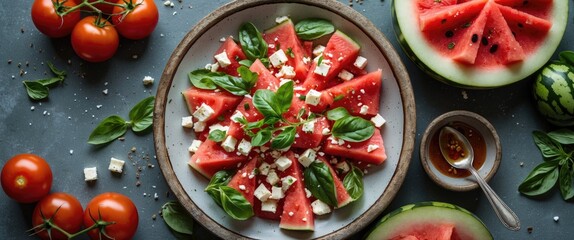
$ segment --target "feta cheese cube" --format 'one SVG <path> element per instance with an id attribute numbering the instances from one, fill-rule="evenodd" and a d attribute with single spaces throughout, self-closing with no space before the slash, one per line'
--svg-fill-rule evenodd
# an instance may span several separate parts
<path id="1" fill-rule="evenodd" d="M 93 181 L 97 180 L 97 169 L 96 167 L 92 167 L 90 168 L 84 168 L 84 172 L 85 180 L 86 182 Z"/>
<path id="2" fill-rule="evenodd" d="M 281 171 L 284 171 L 290 167 L 292 163 L 292 161 L 288 158 L 284 156 L 282 156 L 275 160 L 276 166 L 277 164 L 277 169 Z"/>
<path id="3" fill-rule="evenodd" d="M 295 177 L 291 176 L 286 176 L 281 179 L 282 187 L 283 192 L 286 192 L 292 184 L 293 184 L 298 180 Z"/>
<path id="4" fill-rule="evenodd" d="M 346 161 L 342 161 L 336 164 L 336 168 L 337 172 L 341 173 L 345 173 L 349 171 L 350 170 L 350 166 L 349 165 Z"/>
<path id="5" fill-rule="evenodd" d="M 328 128 L 323 128 L 322 131 L 322 135 L 326 135 L 330 134 L 330 129 Z"/>
<path id="6" fill-rule="evenodd" d="M 314 56 L 318 56 L 322 55 L 325 49 L 325 46 L 321 45 L 317 45 L 313 50 L 312 53 Z"/>
<path id="7" fill-rule="evenodd" d="M 202 141 L 200 140 L 193 140 L 191 145 L 188 147 L 188 151 L 193 153 L 197 152 L 199 148 L 202 143 Z"/>
<path id="8" fill-rule="evenodd" d="M 237 147 L 238 152 L 245 156 L 249 155 L 250 152 L 252 148 L 252 146 L 251 142 L 243 138 Z"/>
<path id="9" fill-rule="evenodd" d="M 311 58 L 309 57 L 303 57 L 303 59 L 302 59 L 304 64 L 309 64 L 311 62 Z"/>
<path id="10" fill-rule="evenodd" d="M 320 103 L 321 97 L 321 92 L 312 89 L 306 94 L 305 103 L 311 105 L 316 106 Z"/>
<path id="11" fill-rule="evenodd" d="M 309 199 L 312 195 L 312 193 L 306 188 L 304 188 L 307 199 L 308 197 Z"/>
<path id="12" fill-rule="evenodd" d="M 361 56 L 358 56 L 353 64 L 356 67 L 360 69 L 364 69 L 367 64 L 367 59 Z"/>
<path id="13" fill-rule="evenodd" d="M 295 73 L 293 66 L 283 65 L 280 70 L 278 74 L 276 76 L 280 78 L 292 79 L 293 78 L 296 76 L 296 71 Z"/>
<path id="14" fill-rule="evenodd" d="M 374 151 L 379 148 L 379 145 L 368 145 L 367 152 L 369 153 Z"/>
<path id="15" fill-rule="evenodd" d="M 216 130 L 220 130 L 224 132 L 227 132 L 229 130 L 229 126 L 224 126 L 218 123 L 216 124 L 212 124 L 214 125 L 209 126 L 209 130 L 210 134 L 211 132 Z"/>
<path id="16" fill-rule="evenodd" d="M 254 192 L 254 196 L 259 199 L 259 200 L 263 202 L 267 201 L 270 196 L 271 196 L 271 192 L 266 188 L 264 184 L 260 184 L 256 189 Z"/>
<path id="17" fill-rule="evenodd" d="M 227 55 L 226 51 L 224 51 L 220 53 L 214 56 L 214 57 L 217 61 L 220 67 L 226 67 L 231 64 L 231 62 Z"/>
<path id="18" fill-rule="evenodd" d="M 273 66 L 277 68 L 279 67 L 288 61 L 288 59 L 282 48 L 274 53 L 269 57 L 269 60 Z"/>
<path id="19" fill-rule="evenodd" d="M 223 142 L 221 145 L 226 152 L 233 152 L 237 143 L 237 139 L 236 139 L 232 136 L 227 136 L 227 137 Z"/>
<path id="20" fill-rule="evenodd" d="M 236 110 L 232 116 L 230 118 L 233 122 L 238 123 L 239 123 L 238 119 L 240 119 L 244 118 L 244 114 L 240 111 L 238 111 Z"/>
<path id="21" fill-rule="evenodd" d="M 288 16 L 279 16 L 281 17 L 277 17 L 275 20 L 277 24 L 279 24 L 290 19 L 289 18 Z"/>
<path id="22" fill-rule="evenodd" d="M 379 128 L 385 123 L 386 123 L 386 120 L 379 114 L 377 114 L 377 115 L 371 118 L 371 122 L 373 122 L 376 127 Z"/>
<path id="23" fill-rule="evenodd" d="M 200 121 L 201 122 L 195 122 L 193 126 L 195 132 L 201 132 L 205 130 L 205 125 L 206 127 L 205 123 Z"/>
<path id="24" fill-rule="evenodd" d="M 210 64 L 206 64 L 205 69 L 210 70 L 212 72 L 217 72 L 219 68 L 219 63 L 215 62 L 217 63 Z"/>
<path id="25" fill-rule="evenodd" d="M 258 170 L 259 169 L 260 174 L 264 175 L 268 175 L 269 171 L 271 168 L 269 164 L 265 162 L 264 162 L 259 166 Z"/>
<path id="26" fill-rule="evenodd" d="M 343 80 L 348 81 L 352 79 L 353 79 L 354 75 L 350 72 L 346 70 L 343 69 L 338 75 L 338 77 L 342 79 Z"/>
<path id="27" fill-rule="evenodd" d="M 199 121 L 203 122 L 213 115 L 215 113 L 213 109 L 208 105 L 204 103 L 203 102 L 200 106 L 192 115 L 198 119 Z"/>
<path id="28" fill-rule="evenodd" d="M 143 84 L 147 86 L 150 85 L 152 85 L 154 82 L 154 78 L 150 76 L 145 76 L 143 79 Z"/>
<path id="29" fill-rule="evenodd" d="M 314 73 L 323 76 L 327 76 L 327 75 L 329 71 L 331 66 L 327 60 L 324 60 L 320 63 L 322 64 L 317 65 L 314 70 Z"/>
<path id="30" fill-rule="evenodd" d="M 266 180 L 269 184 L 274 185 L 280 181 L 280 179 L 275 171 L 276 170 L 271 169 L 268 174 Z"/>
<path id="31" fill-rule="evenodd" d="M 363 115 L 367 114 L 369 107 L 367 105 L 363 105 L 362 107 L 361 105 L 360 111 L 359 113 Z"/>
<path id="32" fill-rule="evenodd" d="M 261 203 L 261 210 L 263 211 L 275 213 L 277 209 L 277 201 L 275 200 L 268 200 Z"/>
<path id="33" fill-rule="evenodd" d="M 285 195 L 282 189 L 282 187 L 278 187 L 272 186 L 272 190 L 271 191 L 272 193 L 270 199 L 280 200 L 281 199 L 285 197 Z"/>
<path id="34" fill-rule="evenodd" d="M 110 160 L 110 165 L 109 163 L 108 170 L 109 170 L 116 173 L 122 173 L 124 164 L 125 164 L 125 161 L 112 157 Z"/>
<path id="35" fill-rule="evenodd" d="M 312 133 L 314 131 L 316 119 L 314 119 L 314 120 L 304 123 L 302 127 L 302 131 L 306 133 Z"/>
<path id="36" fill-rule="evenodd" d="M 313 202 L 311 204 L 313 211 L 316 215 L 323 215 L 331 212 L 331 208 L 325 203 L 317 199 Z"/>
<path id="37" fill-rule="evenodd" d="M 312 149 L 308 149 L 302 153 L 299 157 L 298 160 L 304 167 L 308 167 L 310 164 L 316 160 L 316 151 Z"/>
<path id="38" fill-rule="evenodd" d="M 193 121 L 192 116 L 185 116 L 187 117 L 182 117 L 182 122 L 181 120 L 182 127 L 188 128 L 192 128 L 194 124 Z"/>

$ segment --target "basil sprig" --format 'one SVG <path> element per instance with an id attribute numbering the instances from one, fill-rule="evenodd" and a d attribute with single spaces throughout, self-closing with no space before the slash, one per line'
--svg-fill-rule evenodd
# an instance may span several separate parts
<path id="1" fill-rule="evenodd" d="M 240 192 L 233 188 L 228 186 L 227 185 L 231 179 L 231 174 L 225 171 L 219 171 L 213 176 L 205 190 L 219 206 L 221 206 L 226 213 L 233 218 L 237 220 L 245 220 L 249 218 L 254 215 L 253 206 L 245 198 Z"/>
<path id="2" fill-rule="evenodd" d="M 360 169 L 355 166 L 352 166 L 351 170 L 347 173 L 343 180 L 343 184 L 345 188 L 349 194 L 352 199 L 355 200 L 359 199 L 363 194 L 364 189 L 363 180 L 363 173 Z"/>
<path id="3" fill-rule="evenodd" d="M 321 37 L 325 35 L 333 33 L 335 29 L 334 25 L 329 21 L 325 19 L 313 18 L 309 18 L 298 22 L 295 26 L 295 30 L 297 35 L 300 39 L 307 40 L 313 40 Z"/>
<path id="4" fill-rule="evenodd" d="M 547 133 L 539 131 L 534 131 L 533 136 L 535 143 L 543 156 L 544 162 L 535 167 L 526 178 L 519 186 L 518 190 L 524 195 L 534 197 L 543 195 L 547 193 L 558 184 L 563 200 L 569 200 L 574 198 L 574 169 L 573 171 L 574 160 L 573 156 L 574 152 L 574 131 L 563 129 Z"/>
<path id="5" fill-rule="evenodd" d="M 89 136 L 88 141 L 89 144 L 99 145 L 108 143 L 122 136 L 126 133 L 127 129 L 131 127 L 132 131 L 139 133 L 143 132 L 149 129 L 153 123 L 153 112 L 155 96 L 151 96 L 142 100 L 131 109 L 129 113 L 129 121 L 124 120 L 122 117 L 115 115 L 110 116 L 102 120 Z"/>
<path id="6" fill-rule="evenodd" d="M 231 93 L 235 95 L 241 96 L 246 95 L 250 93 L 251 89 L 256 83 L 258 78 L 258 74 L 250 71 L 246 66 L 240 66 L 237 70 L 241 77 L 237 77 L 226 74 L 222 72 L 212 72 L 206 69 L 198 69 L 193 71 L 188 74 L 188 78 L 193 86 L 201 89 L 212 90 L 217 89 L 215 88 L 220 87 Z"/>
<path id="7" fill-rule="evenodd" d="M 213 141 L 216 142 L 221 142 L 225 139 L 226 135 L 226 131 L 220 130 L 221 129 L 216 129 L 214 130 L 209 132 L 208 139 Z"/>
<path id="8" fill-rule="evenodd" d="M 308 166 L 304 171 L 305 187 L 311 192 L 313 196 L 327 204 L 334 207 L 338 206 L 337 196 L 333 176 L 328 166 L 324 162 L 320 161 L 315 161 Z"/>
<path id="9" fill-rule="evenodd" d="M 342 107 L 338 107 L 327 112 L 327 118 L 330 120 L 335 121 L 331 130 L 332 135 L 336 138 L 342 139 L 346 141 L 353 142 L 361 142 L 366 140 L 370 138 L 374 134 L 375 128 L 371 122 L 360 117 L 351 116 L 346 109 Z"/>
<path id="10" fill-rule="evenodd" d="M 46 62 L 51 71 L 55 76 L 50 78 L 42 79 L 34 81 L 27 80 L 23 81 L 25 87 L 28 95 L 31 99 L 36 100 L 41 100 L 47 98 L 49 95 L 49 90 L 50 88 L 63 83 L 67 75 L 66 71 L 60 70 L 55 67 L 51 62 Z"/>
<path id="11" fill-rule="evenodd" d="M 165 222 L 176 238 L 181 239 L 189 239 L 193 232 L 194 219 L 192 217 L 179 202 L 172 201 L 165 203 L 162 207 L 162 216 Z"/>
<path id="12" fill-rule="evenodd" d="M 241 25 L 239 29 L 239 39 L 241 47 L 244 53 L 248 59 L 254 61 L 257 59 L 263 59 L 267 58 L 267 54 L 268 46 L 264 40 L 261 33 L 259 31 L 252 23 L 248 22 Z"/>

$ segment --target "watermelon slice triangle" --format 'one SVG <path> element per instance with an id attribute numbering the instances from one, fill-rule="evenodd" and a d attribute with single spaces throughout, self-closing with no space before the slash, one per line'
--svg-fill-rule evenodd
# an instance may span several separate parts
<path id="1" fill-rule="evenodd" d="M 286 192 L 283 207 L 283 211 L 281 216 L 280 225 L 279 225 L 281 229 L 297 230 L 305 230 L 314 231 L 314 214 L 311 207 L 309 198 L 307 198 L 305 193 L 301 167 L 291 152 L 288 156 L 293 163 L 289 168 L 285 170 L 285 174 L 293 176 L 297 179 Z"/>
<path id="2" fill-rule="evenodd" d="M 193 87 L 181 92 L 184 98 L 189 112 L 191 114 L 200 106 L 204 103 L 212 108 L 215 112 L 209 118 L 205 120 L 205 123 L 209 125 L 215 121 L 220 116 L 232 113 L 240 102 L 242 97 L 234 95 L 226 91 L 217 92 L 210 90 L 206 90 Z"/>
<path id="3" fill-rule="evenodd" d="M 273 44 L 276 48 L 269 48 L 268 55 L 273 54 L 276 50 L 281 49 L 286 53 L 293 53 L 288 58 L 286 65 L 293 67 L 296 74 L 295 79 L 302 80 L 307 76 L 310 67 L 303 60 L 304 57 L 309 57 L 309 56 L 299 40 L 296 34 L 293 22 L 289 19 L 266 31 L 263 37 L 268 44 Z"/>
<path id="4" fill-rule="evenodd" d="M 323 151 L 328 154 L 335 156 L 348 158 L 356 162 L 360 165 L 360 163 L 365 163 L 379 165 L 383 163 L 387 158 L 382 137 L 379 130 L 375 130 L 373 136 L 369 139 L 365 141 L 361 142 L 347 142 L 341 145 L 336 142 L 338 141 L 330 141 L 330 138 L 327 139 L 323 147 Z M 369 152 L 369 145 L 377 146 L 377 148 Z"/>
<path id="5" fill-rule="evenodd" d="M 219 143 L 207 139 L 206 141 L 201 144 L 198 150 L 194 155 L 192 155 L 188 163 L 190 166 L 196 170 L 209 179 L 217 172 L 221 170 L 225 170 L 234 169 L 240 165 L 247 160 L 247 157 L 242 155 L 238 155 L 234 152 L 228 153 L 221 147 Z"/>
<path id="6" fill-rule="evenodd" d="M 232 76 L 238 76 L 237 68 L 240 66 L 239 61 L 247 58 L 246 57 L 241 48 L 230 36 L 226 40 L 215 53 L 214 56 L 221 53 L 225 51 L 229 60 L 231 61 L 231 64 L 225 67 L 220 67 L 219 70 L 223 72 Z"/>
<path id="7" fill-rule="evenodd" d="M 237 171 L 228 184 L 228 186 L 232 187 L 238 191 L 250 202 L 253 207 L 254 205 L 254 193 L 256 185 L 255 169 L 260 161 L 259 155 L 255 155 L 242 168 Z"/>

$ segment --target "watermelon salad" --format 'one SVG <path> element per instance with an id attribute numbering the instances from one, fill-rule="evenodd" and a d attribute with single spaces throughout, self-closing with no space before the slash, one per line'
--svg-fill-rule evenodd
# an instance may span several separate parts
<path id="1" fill-rule="evenodd" d="M 565 31 L 568 18 L 568 0 L 538 0 L 534 1 L 510 0 L 395 0 L 393 6 L 395 31 L 404 50 L 413 61 L 430 75 L 452 85 L 471 88 L 488 88 L 506 85 L 524 79 L 542 67 L 552 56 L 559 44 Z"/>
<path id="2" fill-rule="evenodd" d="M 245 220 L 254 216 L 278 221 L 281 229 L 314 231 L 314 216 L 327 214 L 360 198 L 363 193 L 363 176 L 369 166 L 382 164 L 387 160 L 381 130 L 386 120 L 379 114 L 382 70 L 366 71 L 368 60 L 360 55 L 361 46 L 344 33 L 336 29 L 330 21 L 322 19 L 304 19 L 295 24 L 287 17 L 277 17 L 275 26 L 261 33 L 252 23 L 241 24 L 237 38 L 229 37 L 221 39 L 222 44 L 213 55 L 213 60 L 203 68 L 189 72 L 190 87 L 182 93 L 190 115 L 182 117 L 182 127 L 194 129 L 195 137 L 188 150 L 191 154 L 189 166 L 210 180 L 205 190 L 228 215 L 237 220 Z"/>

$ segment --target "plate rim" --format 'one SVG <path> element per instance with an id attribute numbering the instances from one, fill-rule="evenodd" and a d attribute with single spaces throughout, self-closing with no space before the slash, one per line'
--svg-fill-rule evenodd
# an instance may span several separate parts
<path id="1" fill-rule="evenodd" d="M 252 7 L 269 4 L 296 3 L 318 7 L 334 13 L 340 16 L 356 26 L 377 46 L 387 62 L 397 82 L 403 104 L 403 140 L 397 166 L 387 188 L 375 202 L 370 209 L 363 213 L 349 224 L 333 232 L 318 238 L 319 239 L 335 239 L 348 237 L 369 225 L 390 203 L 396 195 L 405 178 L 412 156 L 415 144 L 416 120 L 416 109 L 413 91 L 408 73 L 396 50 L 378 28 L 364 16 L 350 7 L 337 1 L 327 0 L 254 0 L 250 1 L 233 1 L 218 8 L 200 20 L 184 37 L 174 50 L 165 67 L 156 94 L 156 99 L 154 109 L 153 126 L 154 144 L 158 163 L 169 187 L 181 204 L 193 217 L 199 223 L 216 235 L 223 238 L 246 239 L 249 238 L 225 227 L 205 214 L 193 201 L 183 188 L 182 184 L 177 178 L 169 157 L 165 140 L 165 108 L 168 102 L 168 94 L 178 67 L 193 44 L 203 33 L 223 19 L 233 14 Z"/>

